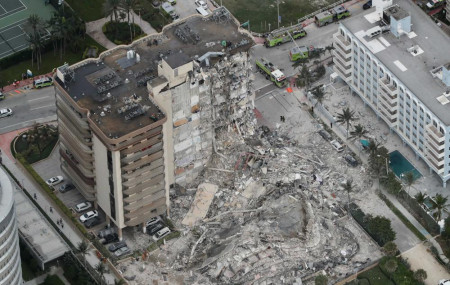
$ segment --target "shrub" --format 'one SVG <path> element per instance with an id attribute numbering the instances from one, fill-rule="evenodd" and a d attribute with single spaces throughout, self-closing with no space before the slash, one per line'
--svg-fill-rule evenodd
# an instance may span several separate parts
<path id="1" fill-rule="evenodd" d="M 118 45 L 123 44 L 127 44 L 131 43 L 131 39 L 130 28 L 129 24 L 125 22 L 108 22 L 103 26 L 102 31 L 104 28 L 104 35 L 111 41 Z M 143 35 L 145 35 L 139 26 L 135 24 L 130 24 L 132 32 L 136 31 L 135 32 L 133 40 L 134 40 Z"/>
<path id="2" fill-rule="evenodd" d="M 43 285 L 64 285 L 65 283 L 56 275 L 49 275 L 45 278 L 44 283 L 41 284 Z"/>

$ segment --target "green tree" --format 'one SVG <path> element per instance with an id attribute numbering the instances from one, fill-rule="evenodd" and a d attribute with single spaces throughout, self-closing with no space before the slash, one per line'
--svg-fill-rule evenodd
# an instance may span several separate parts
<path id="1" fill-rule="evenodd" d="M 396 271 L 398 267 L 398 263 L 396 259 L 395 258 L 391 258 L 387 260 L 384 265 L 384 269 L 389 273 L 389 279 L 391 279 L 392 274 Z"/>
<path id="2" fill-rule="evenodd" d="M 78 243 L 77 250 L 83 257 L 85 267 L 86 265 L 86 255 L 89 249 L 89 245 L 87 241 L 83 239 L 82 241 Z"/>
<path id="3" fill-rule="evenodd" d="M 396 256 L 397 252 L 398 252 L 398 248 L 396 244 L 392 241 L 388 241 L 383 247 L 383 251 L 387 256 L 392 257 Z"/>
<path id="4" fill-rule="evenodd" d="M 120 12 L 121 8 L 121 1 L 119 0 L 106 0 L 104 4 L 104 10 L 105 16 L 110 16 L 110 21 L 113 22 L 117 22 L 118 18 L 118 13 Z"/>
<path id="5" fill-rule="evenodd" d="M 325 93 L 323 89 L 323 85 L 322 85 L 314 87 L 311 91 L 310 91 L 313 96 L 316 100 L 315 107 L 318 103 L 322 104 L 322 103 L 325 98 Z"/>
<path id="6" fill-rule="evenodd" d="M 445 219 L 444 228 L 441 234 L 442 237 L 448 241 L 450 238 L 450 216 Z"/>
<path id="7" fill-rule="evenodd" d="M 410 188 L 414 183 L 415 182 L 415 178 L 413 173 L 411 172 L 413 171 L 410 171 L 408 172 L 402 176 L 403 181 L 407 187 L 408 191 L 408 195 L 409 194 Z"/>
<path id="8" fill-rule="evenodd" d="M 440 221 L 442 213 L 442 210 L 446 208 L 447 207 L 447 203 L 448 197 L 445 197 L 440 194 L 437 194 L 434 198 L 435 203 L 433 205 L 433 209 L 437 210 L 436 215 L 436 220 L 439 221 Z"/>
<path id="9" fill-rule="evenodd" d="M 103 284 L 104 278 L 104 273 L 106 273 L 106 267 L 103 262 L 99 262 L 95 267 L 95 271 L 96 269 L 97 271 L 100 275 L 102 282 Z"/>
<path id="10" fill-rule="evenodd" d="M 31 27 L 33 32 L 34 37 L 40 37 L 40 33 L 42 28 L 43 28 L 43 20 L 36 14 L 32 14 L 28 17 L 27 22 Z"/>
<path id="11" fill-rule="evenodd" d="M 124 285 L 125 283 L 124 279 L 115 280 L 117 279 L 114 280 L 114 285 Z"/>
<path id="12" fill-rule="evenodd" d="M 391 221 L 385 217 L 379 216 L 374 217 L 370 215 L 366 215 L 365 218 L 366 226 L 367 230 L 378 244 L 383 247 L 387 242 L 395 240 L 396 233 L 393 230 L 391 226 Z"/>
<path id="13" fill-rule="evenodd" d="M 298 87 L 305 87 L 306 90 L 308 90 L 310 85 L 312 81 L 312 75 L 310 71 L 309 72 L 309 68 L 303 60 L 296 62 L 296 63 L 301 65 L 300 72 L 298 77 L 296 81 Z"/>
<path id="14" fill-rule="evenodd" d="M 418 193 L 414 196 L 417 202 L 417 203 L 422 204 L 423 204 L 425 200 L 425 196 L 426 197 L 424 193 L 420 192 Z"/>
<path id="15" fill-rule="evenodd" d="M 354 127 L 353 131 L 350 132 L 350 138 L 353 139 L 357 139 L 359 140 L 364 137 L 368 134 L 368 131 L 360 124 L 359 124 Z"/>
<path id="16" fill-rule="evenodd" d="M 319 274 L 321 275 L 316 276 L 315 281 L 315 285 L 327 285 L 328 283 L 328 279 L 325 275 Z"/>
<path id="17" fill-rule="evenodd" d="M 324 50 L 329 53 L 330 57 L 331 55 L 332 50 L 333 50 L 336 48 L 333 46 L 333 42 L 331 45 L 327 46 L 326 46 Z"/>
<path id="18" fill-rule="evenodd" d="M 379 147 L 380 149 L 381 144 L 376 142 L 375 140 L 370 139 L 369 142 L 368 148 L 369 156 L 374 156 L 377 154 Z"/>
<path id="19" fill-rule="evenodd" d="M 350 194 L 353 190 L 352 180 L 348 179 L 347 180 L 343 187 L 347 194 L 348 201 L 347 204 L 348 213 L 350 213 Z"/>
<path id="20" fill-rule="evenodd" d="M 422 283 L 426 280 L 428 276 L 427 277 L 427 273 L 426 271 L 422 269 L 419 269 L 414 272 L 414 279 L 415 279 L 420 282 Z"/>
<path id="21" fill-rule="evenodd" d="M 348 139 L 349 128 L 351 125 L 352 121 L 356 120 L 355 119 L 355 112 L 349 109 L 351 108 L 347 107 L 342 112 L 342 113 L 337 114 L 337 119 L 336 121 L 341 124 L 345 124 L 346 126 L 347 133 L 347 137 Z"/>
<path id="22" fill-rule="evenodd" d="M 44 45 L 43 39 L 39 35 L 29 34 L 28 37 L 29 46 L 32 52 L 32 67 L 34 66 L 34 62 L 36 62 L 38 71 L 40 69 L 40 65 L 42 61 L 42 57 L 41 56 Z"/>

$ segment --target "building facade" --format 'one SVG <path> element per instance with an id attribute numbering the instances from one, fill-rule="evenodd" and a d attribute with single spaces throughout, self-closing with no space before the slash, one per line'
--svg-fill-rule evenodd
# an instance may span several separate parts
<path id="1" fill-rule="evenodd" d="M 448 78 L 450 55 L 441 51 L 450 49 L 450 40 L 422 11 L 409 1 L 387 1 L 379 0 L 374 2 L 375 7 L 359 18 L 349 19 L 339 24 L 339 31 L 334 36 L 334 70 L 367 105 L 388 125 L 390 129 L 398 134 L 404 143 L 410 146 L 418 157 L 422 158 L 429 167 L 430 171 L 434 171 L 442 179 L 444 187 L 450 176 L 450 106 L 448 101 L 450 84 Z"/>
<path id="2" fill-rule="evenodd" d="M 450 20 L 450 0 L 447 0 L 446 3 L 446 9 L 445 7 L 446 13 L 446 18 L 449 22 Z"/>
<path id="3" fill-rule="evenodd" d="M 226 42 L 229 53 L 247 49 L 252 44 L 248 36 L 235 32 L 240 28 L 225 9 L 217 9 L 208 19 L 197 16 L 165 28 L 164 33 L 148 36 L 128 46 L 121 46 L 105 52 L 98 59 L 89 59 L 71 66 L 65 65 L 58 68 L 55 77 L 55 84 L 60 143 L 61 167 L 65 175 L 69 177 L 87 200 L 91 201 L 106 214 L 107 220 L 117 226 L 122 237 L 122 228 L 141 225 L 145 232 L 145 222 L 155 216 L 167 213 L 169 202 L 169 189 L 175 182 L 185 186 L 197 176 L 212 153 L 212 140 L 211 123 L 207 122 L 212 113 L 205 94 L 211 96 L 211 88 L 202 82 L 210 82 L 200 66 L 199 56 L 211 53 L 211 61 L 218 61 L 218 54 L 225 48 L 216 42 Z"/>
<path id="4" fill-rule="evenodd" d="M 13 187 L 5 171 L 0 167 L 0 285 L 22 284 L 22 278 L 20 254 L 18 228 L 16 220 L 16 215 L 14 201 Z"/>

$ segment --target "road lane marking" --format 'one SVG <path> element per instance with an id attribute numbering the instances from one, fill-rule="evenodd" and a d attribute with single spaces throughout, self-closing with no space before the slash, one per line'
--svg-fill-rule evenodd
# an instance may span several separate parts
<path id="1" fill-rule="evenodd" d="M 44 96 L 44 97 L 32 99 L 27 101 L 30 102 L 40 100 L 46 99 L 47 98 L 51 98 L 51 96 Z"/>
<path id="2" fill-rule="evenodd" d="M 30 108 L 30 111 L 39 109 L 43 108 L 52 107 L 56 105 L 51 104 L 53 105 L 48 105 L 35 108 Z"/>

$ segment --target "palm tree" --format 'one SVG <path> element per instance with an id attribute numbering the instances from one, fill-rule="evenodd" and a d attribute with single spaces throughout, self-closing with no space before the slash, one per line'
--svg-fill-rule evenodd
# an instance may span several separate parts
<path id="1" fill-rule="evenodd" d="M 414 173 L 413 175 L 412 171 L 410 171 L 408 172 L 402 176 L 403 180 L 405 184 L 408 188 L 408 194 L 409 196 L 409 191 L 411 186 L 414 184 L 415 180 Z"/>
<path id="2" fill-rule="evenodd" d="M 446 208 L 447 204 L 448 197 L 445 197 L 440 194 L 437 194 L 434 198 L 434 199 L 433 209 L 437 209 L 436 218 L 438 221 L 441 219 L 442 210 Z"/>
<path id="3" fill-rule="evenodd" d="M 392 259 L 387 260 L 385 264 L 384 265 L 384 269 L 389 273 L 389 277 L 391 280 L 391 275 L 397 270 L 398 266 L 398 264 L 395 258 L 390 258 Z"/>
<path id="4" fill-rule="evenodd" d="M 364 137 L 368 134 L 368 131 L 360 124 L 359 124 L 355 126 L 353 131 L 350 132 L 350 138 L 353 139 L 360 139 Z"/>
<path id="5" fill-rule="evenodd" d="M 387 256 L 392 257 L 393 257 L 397 254 L 398 250 L 398 248 L 396 244 L 392 241 L 389 241 L 384 245 L 383 250 Z"/>
<path id="6" fill-rule="evenodd" d="M 414 272 L 414 278 L 418 281 L 422 283 L 427 279 L 427 272 L 423 269 L 418 269 L 418 270 Z"/>
<path id="7" fill-rule="evenodd" d="M 331 51 L 335 49 L 334 45 L 333 47 L 333 42 L 331 45 L 325 47 L 325 51 L 328 51 L 330 56 L 331 56 Z"/>
<path id="8" fill-rule="evenodd" d="M 337 115 L 337 119 L 336 121 L 341 124 L 346 124 L 347 136 L 348 139 L 349 128 L 351 124 L 351 122 L 355 120 L 355 112 L 349 109 L 351 108 L 347 107 L 348 108 L 344 109 L 342 113 L 338 114 Z"/>
<path id="9" fill-rule="evenodd" d="M 83 256 L 84 262 L 85 267 L 86 265 L 86 255 L 89 249 L 89 244 L 83 239 L 78 245 L 77 249 L 79 253 Z"/>
<path id="10" fill-rule="evenodd" d="M 104 278 L 104 274 L 106 271 L 106 267 L 103 262 L 99 262 L 95 267 L 95 271 L 96 269 L 100 275 L 102 282 L 103 283 Z"/>
<path id="11" fill-rule="evenodd" d="M 115 278 L 114 283 L 114 285 L 121 285 L 125 284 L 125 281 L 122 279 L 116 280 Z"/>
<path id="12" fill-rule="evenodd" d="M 369 139 L 369 144 L 368 148 L 369 154 L 371 157 L 376 155 L 381 144 L 371 139 L 370 141 Z"/>
<path id="13" fill-rule="evenodd" d="M 34 62 L 36 61 L 38 71 L 40 68 L 40 64 L 42 61 L 41 57 L 42 51 L 44 44 L 43 40 L 39 35 L 37 36 L 33 34 L 29 34 L 28 37 L 29 46 L 32 52 L 32 67 L 34 66 Z"/>
<path id="14" fill-rule="evenodd" d="M 319 274 L 321 275 L 316 276 L 314 283 L 316 285 L 327 285 L 328 283 L 328 279 L 325 275 Z"/>
<path id="15" fill-rule="evenodd" d="M 348 203 L 347 205 L 348 209 L 348 213 L 350 213 L 350 192 L 352 192 L 353 188 L 352 184 L 352 180 L 348 179 L 347 180 L 343 188 L 344 188 L 344 189 L 347 193 L 348 199 Z"/>
<path id="16" fill-rule="evenodd" d="M 121 1 L 119 0 L 107 0 L 104 4 L 104 12 L 106 16 L 110 15 L 110 21 L 113 22 L 113 15 L 114 17 L 114 21 L 117 22 L 118 17 L 118 13 L 121 7 Z"/>
<path id="17" fill-rule="evenodd" d="M 300 73 L 297 79 L 297 86 L 301 86 L 300 87 L 304 86 L 306 90 L 308 90 L 312 80 L 312 75 L 307 65 L 306 64 L 307 59 L 302 59 L 298 61 L 295 63 L 301 65 Z"/>
<path id="18" fill-rule="evenodd" d="M 424 193 L 420 192 L 415 195 L 415 200 L 416 198 L 417 203 L 422 204 L 423 204 L 425 200 L 425 196 L 426 197 Z"/>
<path id="19" fill-rule="evenodd" d="M 322 103 L 325 98 L 325 92 L 323 90 L 323 85 L 322 85 L 314 87 L 311 91 L 311 93 L 316 100 L 315 107 L 318 103 L 322 104 Z"/>
<path id="20" fill-rule="evenodd" d="M 38 37 L 40 35 L 38 35 L 40 31 L 42 28 L 43 22 L 41 18 L 36 14 L 31 14 L 28 19 L 27 21 L 28 23 L 31 27 L 32 28 L 34 37 Z"/>

